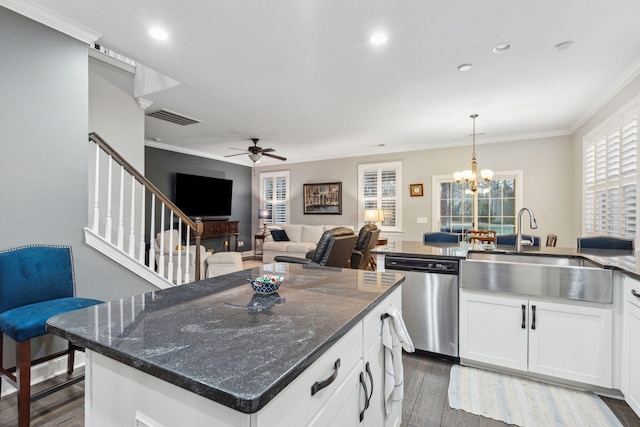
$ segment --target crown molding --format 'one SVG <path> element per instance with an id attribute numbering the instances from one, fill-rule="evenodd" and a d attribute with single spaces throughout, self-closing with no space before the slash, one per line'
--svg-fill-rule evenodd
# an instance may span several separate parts
<path id="1" fill-rule="evenodd" d="M 637 77 L 640 75 L 640 57 L 618 78 L 613 83 L 584 114 L 568 131 L 573 134 L 592 117 Z"/>
<path id="2" fill-rule="evenodd" d="M 4 7 L 65 34 L 88 44 L 94 42 L 100 38 L 101 34 L 75 22 L 51 10 L 34 3 L 28 0 L 0 0 L 0 6 Z"/>

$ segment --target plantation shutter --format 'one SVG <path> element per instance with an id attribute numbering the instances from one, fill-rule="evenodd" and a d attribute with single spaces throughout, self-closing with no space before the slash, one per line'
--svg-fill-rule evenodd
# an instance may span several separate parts
<path id="1" fill-rule="evenodd" d="M 363 223 L 364 215 L 364 211 L 370 209 L 381 209 L 384 215 L 384 220 L 378 224 L 385 231 L 401 231 L 400 217 L 401 181 L 401 162 L 394 162 L 392 163 L 361 165 L 359 167 L 359 221 Z"/>
<path id="2" fill-rule="evenodd" d="M 634 105 L 604 126 L 585 137 L 583 152 L 583 168 L 584 190 L 583 205 L 584 235 L 604 235 L 635 239 L 637 234 L 636 213 L 637 207 L 636 196 L 638 184 L 637 162 L 638 142 L 637 134 L 638 106 Z"/>
<path id="3" fill-rule="evenodd" d="M 286 224 L 289 220 L 289 171 L 266 173 L 260 173 L 261 185 L 261 204 L 263 208 L 272 211 L 272 219 L 266 220 L 268 224 Z"/>

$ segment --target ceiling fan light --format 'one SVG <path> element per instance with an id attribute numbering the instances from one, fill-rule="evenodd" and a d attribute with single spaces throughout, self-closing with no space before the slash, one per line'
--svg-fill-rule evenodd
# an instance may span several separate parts
<path id="1" fill-rule="evenodd" d="M 262 156 L 259 154 L 249 154 L 249 158 L 255 163 L 258 163 L 260 160 Z"/>

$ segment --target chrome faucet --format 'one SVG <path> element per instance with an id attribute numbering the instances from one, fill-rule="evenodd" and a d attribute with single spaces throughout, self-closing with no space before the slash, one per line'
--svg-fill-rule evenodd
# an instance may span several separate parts
<path id="1" fill-rule="evenodd" d="M 521 208 L 518 214 L 517 228 L 516 247 L 516 252 L 521 252 L 524 245 L 532 246 L 534 242 L 533 236 L 531 241 L 527 240 L 523 240 L 522 235 L 522 215 L 524 211 L 528 211 L 530 218 L 530 229 L 537 229 L 537 224 L 533 213 L 530 208 Z"/>

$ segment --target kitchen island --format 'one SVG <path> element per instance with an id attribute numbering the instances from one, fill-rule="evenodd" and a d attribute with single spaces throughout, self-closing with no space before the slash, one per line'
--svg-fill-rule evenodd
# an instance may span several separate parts
<path id="1" fill-rule="evenodd" d="M 399 404 L 392 416 L 385 422 L 381 382 L 384 352 L 380 343 L 381 315 L 391 304 L 399 307 L 402 275 L 345 269 L 315 268 L 294 264 L 269 264 L 264 266 L 108 303 L 54 317 L 47 322 L 50 331 L 86 348 L 86 426 L 129 425 L 151 426 L 192 425 L 274 425 L 290 420 L 299 425 L 321 425 L 329 416 L 350 414 L 340 425 L 358 425 L 358 417 L 380 419 L 380 425 L 399 425 Z M 255 294 L 246 280 L 264 274 L 279 274 L 285 279 L 277 293 L 268 295 Z M 315 393 L 310 389 L 317 383 Z"/>

